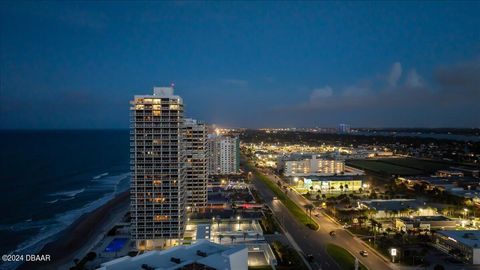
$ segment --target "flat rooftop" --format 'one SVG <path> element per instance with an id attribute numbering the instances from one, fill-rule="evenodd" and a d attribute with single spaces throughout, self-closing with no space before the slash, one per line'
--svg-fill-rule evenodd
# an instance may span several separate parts
<path id="1" fill-rule="evenodd" d="M 307 176 L 303 176 L 299 178 L 304 178 L 309 179 L 313 181 L 359 181 L 364 179 L 364 175 L 338 175 L 324 176 L 311 175 Z"/>
<path id="2" fill-rule="evenodd" d="M 383 211 L 387 210 L 392 211 L 403 210 L 409 208 L 414 209 L 418 209 L 423 207 L 427 207 L 424 202 L 419 200 L 413 199 L 395 199 L 385 200 L 377 199 L 375 200 L 371 200 L 363 201 L 364 204 L 371 208 L 373 208 L 377 210 L 378 211 Z"/>
<path id="3" fill-rule="evenodd" d="M 437 231 L 437 234 L 441 234 L 450 238 L 451 238 L 452 241 L 456 241 L 461 243 L 466 246 L 476 249 L 480 249 L 480 230 L 445 230 L 443 231 Z"/>
<path id="4" fill-rule="evenodd" d="M 453 220 L 449 218 L 444 216 L 417 216 L 413 218 L 407 217 L 399 217 L 400 220 L 408 222 L 421 221 L 419 222 L 437 221 L 451 221 Z"/>
<path id="5" fill-rule="evenodd" d="M 189 246 L 178 246 L 160 251 L 150 251 L 138 256 L 134 257 L 127 256 L 110 261 L 102 264 L 99 270 L 119 270 L 142 269 L 143 266 L 148 266 L 152 269 L 159 270 L 181 269 L 183 267 L 189 267 L 195 264 L 202 265 L 216 269 L 240 269 L 247 270 L 248 252 L 247 247 L 243 245 L 235 246 L 225 246 L 213 243 L 207 240 L 200 240 Z"/>

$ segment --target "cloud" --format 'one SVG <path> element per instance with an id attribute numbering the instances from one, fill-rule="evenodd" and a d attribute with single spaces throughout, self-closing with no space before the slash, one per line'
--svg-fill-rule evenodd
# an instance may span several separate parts
<path id="1" fill-rule="evenodd" d="M 314 102 L 320 99 L 322 99 L 327 98 L 332 96 L 333 92 L 332 88 L 329 86 L 324 86 L 326 87 L 314 89 L 310 95 L 310 101 Z"/>
<path id="2" fill-rule="evenodd" d="M 220 81 L 224 84 L 225 84 L 238 87 L 245 87 L 249 85 L 248 81 L 239 79 L 234 79 L 228 78 L 230 79 L 221 79 Z"/>
<path id="3" fill-rule="evenodd" d="M 440 86 L 442 91 L 449 92 L 453 95 L 461 95 L 459 96 L 469 95 L 480 96 L 480 57 L 472 61 L 461 63 L 451 66 L 444 66 L 437 69 L 435 73 L 435 78 Z"/>
<path id="4" fill-rule="evenodd" d="M 418 74 L 415 69 L 412 69 L 408 74 L 406 79 L 405 84 L 408 87 L 414 88 L 423 87 L 424 85 L 423 78 L 419 75 Z"/>
<path id="5" fill-rule="evenodd" d="M 395 62 L 392 67 L 390 72 L 387 77 L 387 82 L 390 87 L 396 87 L 399 80 L 402 74 L 402 67 L 401 63 L 397 62 Z"/>
<path id="6" fill-rule="evenodd" d="M 431 125 L 434 121 L 440 125 L 449 125 L 453 126 L 464 125 L 480 125 L 479 119 L 473 115 L 480 115 L 480 107 L 477 103 L 480 98 L 480 60 L 437 68 L 434 72 L 433 81 L 427 82 L 413 67 L 402 77 L 402 63 L 394 63 L 391 69 L 385 72 L 386 76 L 375 76 L 371 79 L 365 80 L 343 87 L 335 87 L 328 86 L 313 89 L 307 99 L 303 102 L 275 108 L 274 111 L 292 118 L 303 115 L 302 121 L 308 121 L 306 117 L 311 116 L 313 121 L 319 121 L 313 117 L 319 113 L 328 113 L 332 119 L 337 115 L 352 117 L 368 123 L 373 117 L 394 125 L 398 122 L 403 121 L 420 125 Z M 458 119 L 459 115 L 465 115 L 465 117 Z M 391 91 L 393 87 L 396 91 Z M 391 122 L 394 118 L 396 122 Z"/>

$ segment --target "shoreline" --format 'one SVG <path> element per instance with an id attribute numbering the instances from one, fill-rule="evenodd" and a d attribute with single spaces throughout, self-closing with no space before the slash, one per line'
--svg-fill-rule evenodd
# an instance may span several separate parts
<path id="1" fill-rule="evenodd" d="M 85 214 L 80 217 L 72 224 L 59 234 L 58 238 L 46 244 L 37 254 L 42 255 L 50 255 L 52 261 L 48 262 L 25 262 L 18 267 L 18 270 L 38 269 L 40 267 L 43 269 L 57 269 L 67 264 L 72 263 L 77 255 L 83 256 L 76 259 L 81 259 L 86 254 L 78 254 L 83 249 L 92 241 L 99 237 L 100 234 L 106 232 L 111 228 L 105 228 L 110 226 L 113 218 L 121 214 L 121 217 L 128 210 L 129 202 L 129 191 L 127 190 L 119 194 L 103 205 L 91 212 Z"/>

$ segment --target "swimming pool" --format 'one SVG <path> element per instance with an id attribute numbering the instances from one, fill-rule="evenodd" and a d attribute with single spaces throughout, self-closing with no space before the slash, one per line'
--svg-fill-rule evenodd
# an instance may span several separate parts
<path id="1" fill-rule="evenodd" d="M 122 249 L 125 244 L 127 243 L 129 239 L 127 238 L 114 238 L 105 249 L 105 252 L 116 252 Z"/>

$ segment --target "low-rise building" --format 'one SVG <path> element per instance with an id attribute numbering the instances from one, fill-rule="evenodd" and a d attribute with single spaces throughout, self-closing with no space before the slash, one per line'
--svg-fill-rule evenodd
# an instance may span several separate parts
<path id="1" fill-rule="evenodd" d="M 447 230 L 445 231 L 437 231 L 434 237 L 435 237 L 434 243 L 437 248 L 442 251 L 448 254 L 453 255 L 458 258 L 470 264 L 480 264 L 480 230 Z"/>
<path id="2" fill-rule="evenodd" d="M 459 171 L 447 170 L 438 170 L 435 175 L 438 177 L 464 177 L 464 173 Z"/>
<path id="3" fill-rule="evenodd" d="M 248 270 L 248 249 L 245 245 L 231 246 L 226 246 L 213 243 L 207 240 L 200 240 L 189 246 L 178 246 L 160 251 L 150 251 L 134 257 L 126 256 L 101 264 L 100 270 L 121 270 L 142 269 L 163 270 L 186 269 L 231 269 Z"/>
<path id="4" fill-rule="evenodd" d="M 331 176 L 321 176 L 311 175 L 313 176 L 297 177 L 293 177 L 293 182 L 302 188 L 309 189 L 313 188 L 314 192 L 320 190 L 326 193 L 333 191 L 357 191 L 363 187 L 363 181 L 364 177 L 361 175 L 357 175 L 353 176 L 349 175 Z"/>
<path id="5" fill-rule="evenodd" d="M 399 217 L 422 216 L 433 216 L 437 215 L 437 211 L 433 208 L 429 207 L 426 202 L 420 200 L 412 199 L 391 199 L 387 200 L 379 199 L 375 199 L 373 200 L 366 200 L 361 202 L 361 207 L 364 207 L 375 210 L 375 212 L 372 217 L 375 218 L 390 218 Z"/>
<path id="6" fill-rule="evenodd" d="M 399 217 L 395 219 L 395 228 L 400 231 L 415 230 L 420 229 L 424 230 L 439 229 L 445 230 L 446 229 L 454 229 L 457 225 L 457 221 L 451 219 L 444 216 L 418 216 L 414 217 Z"/>

